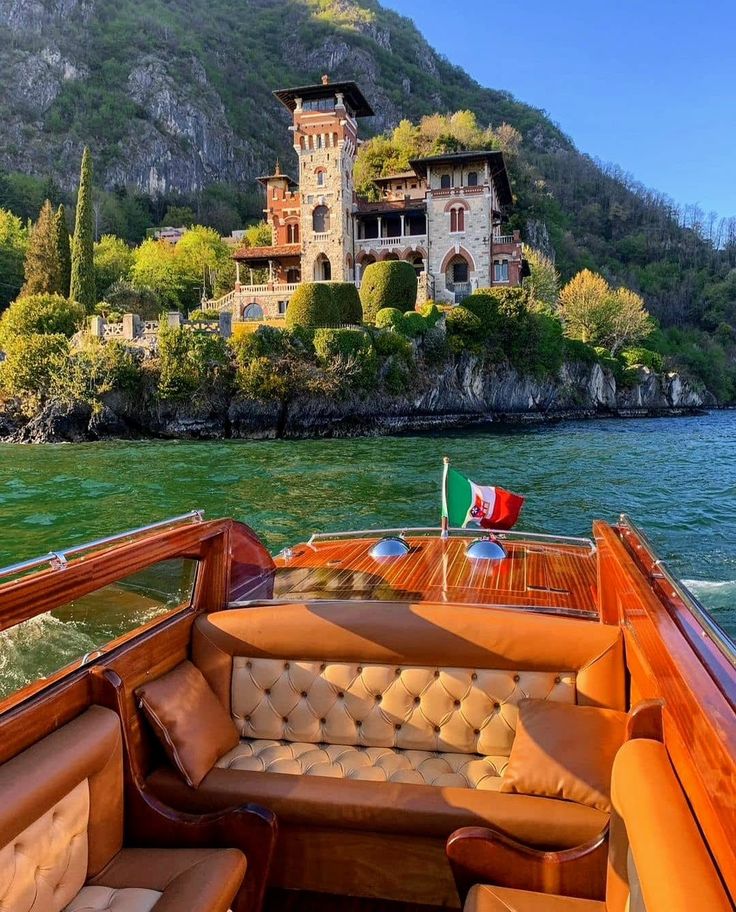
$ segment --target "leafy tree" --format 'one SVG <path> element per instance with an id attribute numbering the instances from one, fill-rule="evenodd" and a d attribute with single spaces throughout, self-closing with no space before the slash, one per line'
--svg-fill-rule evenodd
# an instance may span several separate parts
<path id="1" fill-rule="evenodd" d="M 201 226 L 194 226 L 186 232 L 176 245 L 175 252 L 179 270 L 190 292 L 196 296 L 196 290 L 200 289 L 206 297 L 213 291 L 219 272 L 227 270 L 231 262 L 231 251 L 214 229 Z"/>
<path id="2" fill-rule="evenodd" d="M 71 271 L 71 249 L 69 231 L 66 219 L 66 213 L 64 205 L 60 204 L 55 215 L 55 221 L 56 239 L 59 263 L 59 279 L 60 293 L 64 296 L 70 295 Z"/>
<path id="3" fill-rule="evenodd" d="M 169 327 L 165 322 L 160 328 L 158 336 L 159 372 L 158 394 L 161 399 L 173 401 L 185 401 L 215 392 L 225 393 L 229 390 L 232 379 L 231 361 L 228 346 L 221 337 L 192 331 L 184 328 Z"/>
<path id="4" fill-rule="evenodd" d="M 66 402 L 84 402 L 95 405 L 105 394 L 115 391 L 131 393 L 135 391 L 141 379 L 141 370 L 138 360 L 128 347 L 118 340 L 102 341 L 87 337 L 83 343 L 52 363 L 50 379 L 55 399 Z"/>
<path id="5" fill-rule="evenodd" d="M 361 282 L 360 295 L 364 317 L 367 321 L 374 322 L 379 310 L 390 307 L 406 312 L 415 308 L 417 295 L 417 277 L 412 265 L 404 261 L 384 261 L 371 264 L 365 268 Z"/>
<path id="6" fill-rule="evenodd" d="M 111 311 L 119 313 L 135 313 L 145 320 L 155 320 L 164 308 L 160 296 L 153 289 L 143 286 L 138 286 L 129 281 L 120 279 L 108 288 L 105 294 L 105 301 L 97 305 L 96 311 L 104 316 Z"/>
<path id="7" fill-rule="evenodd" d="M 164 240 L 146 239 L 134 252 L 131 274 L 132 281 L 136 286 L 149 288 L 154 291 L 163 305 L 169 308 L 178 308 L 182 306 L 182 299 L 187 288 L 187 282 L 181 268 L 181 262 L 177 256 L 176 247 Z"/>
<path id="8" fill-rule="evenodd" d="M 100 294 L 106 296 L 107 290 L 117 282 L 128 278 L 134 257 L 132 251 L 124 240 L 112 235 L 103 235 L 99 242 L 95 244 L 93 249 L 95 276 L 95 285 Z"/>
<path id="9" fill-rule="evenodd" d="M 0 344 L 7 347 L 15 337 L 36 334 L 61 334 L 69 338 L 79 329 L 84 320 L 85 312 L 81 305 L 57 294 L 38 294 L 17 298 L 0 317 Z"/>
<path id="10" fill-rule="evenodd" d="M 624 287 L 612 290 L 603 277 L 588 270 L 584 270 L 567 283 L 560 293 L 561 314 L 567 334 L 584 342 L 605 348 L 613 357 L 625 346 L 634 346 L 651 334 L 654 324 L 645 307 L 643 299 L 636 293 Z"/>
<path id="11" fill-rule="evenodd" d="M 18 295 L 23 283 L 25 254 L 28 241 L 28 232 L 22 223 L 21 219 L 6 209 L 0 209 L 0 310 Z"/>
<path id="12" fill-rule="evenodd" d="M 531 274 L 523 279 L 522 285 L 528 292 L 533 309 L 544 311 L 551 314 L 557 310 L 560 287 L 560 276 L 553 261 L 536 249 L 525 245 L 524 250 L 524 256 L 528 262 Z"/>
<path id="13" fill-rule="evenodd" d="M 289 301 L 286 314 L 286 326 L 291 329 L 297 327 L 314 328 L 334 325 L 340 323 L 340 315 L 335 301 L 327 283 L 302 283 L 296 290 Z"/>
<path id="14" fill-rule="evenodd" d="M 272 229 L 266 221 L 262 221 L 251 225 L 245 229 L 244 239 L 247 246 L 252 247 L 271 246 L 273 242 L 273 234 Z"/>
<path id="15" fill-rule="evenodd" d="M 6 349 L 6 358 L 0 365 L 0 388 L 7 394 L 25 400 L 25 409 L 28 414 L 34 414 L 39 403 L 54 393 L 53 379 L 61 361 L 69 356 L 69 342 L 64 334 L 31 333 L 17 336 Z"/>
<path id="16" fill-rule="evenodd" d="M 177 205 L 170 205 L 166 211 L 161 221 L 161 226 L 182 227 L 188 227 L 194 224 L 196 220 L 194 212 L 189 206 Z"/>
<path id="17" fill-rule="evenodd" d="M 85 147 L 82 158 L 79 187 L 77 197 L 76 216 L 72 255 L 70 291 L 70 297 L 79 302 L 88 312 L 92 311 L 97 300 L 96 295 L 93 248 L 94 226 L 94 216 L 92 200 L 92 161 L 89 148 Z"/>
<path id="18" fill-rule="evenodd" d="M 61 267 L 57 237 L 57 230 L 53 208 L 48 198 L 42 206 L 32 230 L 25 258 L 25 282 L 21 293 L 26 296 L 45 293 L 56 294 L 61 293 Z"/>

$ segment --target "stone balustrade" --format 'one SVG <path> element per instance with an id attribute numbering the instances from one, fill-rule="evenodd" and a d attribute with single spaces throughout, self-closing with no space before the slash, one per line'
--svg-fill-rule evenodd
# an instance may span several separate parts
<path id="1" fill-rule="evenodd" d="M 123 314 L 122 322 L 109 323 L 104 317 L 94 316 L 90 318 L 88 334 L 103 341 L 115 339 L 133 344 L 149 347 L 155 347 L 161 324 L 161 320 L 142 320 L 139 315 L 131 313 Z M 200 322 L 187 320 L 179 311 L 170 312 L 165 315 L 165 321 L 168 326 L 229 338 L 232 334 L 232 313 L 223 309 L 218 315 L 218 321 Z"/>

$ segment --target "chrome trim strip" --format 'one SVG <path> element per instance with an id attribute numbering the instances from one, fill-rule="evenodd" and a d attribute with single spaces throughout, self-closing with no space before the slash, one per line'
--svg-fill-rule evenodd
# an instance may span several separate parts
<path id="1" fill-rule="evenodd" d="M 450 536 L 475 538 L 486 533 L 492 533 L 502 540 L 512 539 L 543 543 L 566 544 L 585 547 L 595 553 L 596 547 L 594 541 L 588 538 L 571 536 L 563 536 L 540 533 L 486 529 L 478 528 L 474 529 L 462 528 L 452 528 L 448 530 Z M 397 528 L 354 530 L 341 532 L 319 533 L 313 533 L 305 544 L 310 545 L 320 541 L 338 540 L 350 538 L 371 537 L 380 537 L 388 535 L 401 536 L 408 534 L 418 536 L 439 536 L 441 532 L 440 527 L 395 527 Z"/>
<path id="2" fill-rule="evenodd" d="M 28 560 L 9 565 L 0 569 L 0 578 L 11 576 L 48 564 L 53 570 L 63 570 L 67 566 L 69 557 L 80 553 L 125 539 L 137 536 L 165 527 L 188 522 L 202 522 L 204 517 L 204 510 L 198 509 L 184 514 L 134 529 L 71 547 L 60 551 L 56 551 Z"/>
<path id="3" fill-rule="evenodd" d="M 700 625 L 702 634 L 710 640 L 732 666 L 736 668 L 736 645 L 711 614 L 691 591 L 673 574 L 664 560 L 656 557 L 656 551 L 648 537 L 627 514 L 621 514 L 619 524 L 637 536 L 655 559 L 654 563 L 657 568 L 654 578 L 663 579 L 672 587 L 674 595 L 680 598 L 686 605 Z"/>

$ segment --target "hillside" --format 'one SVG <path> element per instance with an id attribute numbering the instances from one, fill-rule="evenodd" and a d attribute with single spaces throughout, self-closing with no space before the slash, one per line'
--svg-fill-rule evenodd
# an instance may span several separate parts
<path id="1" fill-rule="evenodd" d="M 379 114 L 363 128 L 373 134 L 436 111 L 473 110 L 481 124 L 510 124 L 523 135 L 520 151 L 511 168 L 517 207 L 512 221 L 532 244 L 554 253 L 564 280 L 584 266 L 643 292 L 653 313 L 666 325 L 695 327 L 719 335 L 719 365 L 733 345 L 736 305 L 736 220 L 718 221 L 695 211 L 680 212 L 671 202 L 583 155 L 544 112 L 518 102 L 510 94 L 484 88 L 433 50 L 410 21 L 369 0 L 151 0 L 144 6 L 135 0 L 0 0 L 0 113 L 3 122 L 0 157 L 0 203 L 25 217 L 35 214 L 45 194 L 69 201 L 83 145 L 92 146 L 98 184 L 108 189 L 97 204 L 97 228 L 137 241 L 149 224 L 158 223 L 172 202 L 191 205 L 198 219 L 226 231 L 259 214 L 261 202 L 252 180 L 279 156 L 287 168 L 292 161 L 286 113 L 270 94 L 274 88 L 316 80 L 324 73 L 357 80 Z M 693 338 L 691 359 L 711 343 L 706 336 Z"/>

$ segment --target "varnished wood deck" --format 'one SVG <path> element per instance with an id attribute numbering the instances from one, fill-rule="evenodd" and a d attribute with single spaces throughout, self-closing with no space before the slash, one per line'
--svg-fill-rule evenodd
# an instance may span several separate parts
<path id="1" fill-rule="evenodd" d="M 411 552 L 402 558 L 377 560 L 369 556 L 375 538 L 321 540 L 296 546 L 289 557 L 278 556 L 274 597 L 292 599 L 368 599 L 460 602 L 485 605 L 524 606 L 540 609 L 559 609 L 565 613 L 596 612 L 596 555 L 590 548 L 556 542 L 548 544 L 520 541 L 504 542 L 509 557 L 501 561 L 473 561 L 465 557 L 468 538 L 407 537 Z"/>

